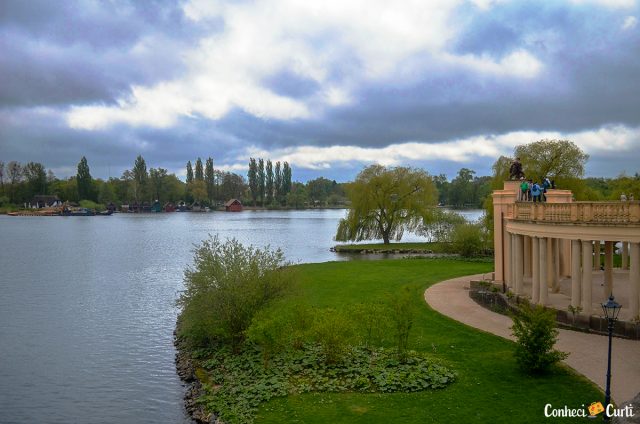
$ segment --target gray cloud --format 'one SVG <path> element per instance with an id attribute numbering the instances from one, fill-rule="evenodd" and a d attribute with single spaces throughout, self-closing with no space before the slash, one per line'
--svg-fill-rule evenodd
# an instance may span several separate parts
<path id="1" fill-rule="evenodd" d="M 554 131 L 573 133 L 618 124 L 633 128 L 640 127 L 640 37 L 638 29 L 622 30 L 624 17 L 638 13 L 638 7 L 624 11 L 549 3 L 543 4 L 507 3 L 482 14 L 465 7 L 458 11 L 461 31 L 452 43 L 451 52 L 498 60 L 516 49 L 525 49 L 544 64 L 540 75 L 531 79 L 485 74 L 431 60 L 427 51 L 416 54 L 417 71 L 407 78 L 364 79 L 350 85 L 352 102 L 341 106 L 319 108 L 311 119 L 263 119 L 236 108 L 217 121 L 198 117 L 180 117 L 177 124 L 165 129 L 119 125 L 98 131 L 70 130 L 62 115 L 74 105 L 111 104 L 128 97 L 134 85 L 148 86 L 178 78 L 186 72 L 183 54 L 204 36 L 224 29 L 224 22 L 195 23 L 184 18 L 180 2 L 94 2 L 3 1 L 0 8 L 0 160 L 41 161 L 53 168 L 73 167 L 84 154 L 95 169 L 119 171 L 130 166 L 137 153 L 143 154 L 150 165 L 180 170 L 187 160 L 211 155 L 217 163 L 234 164 L 249 146 L 270 150 L 291 146 L 320 146 L 343 145 L 379 147 L 410 141 L 438 143 L 481 135 L 498 135 L 516 131 Z M 262 79 L 262 86 L 282 96 L 308 101 L 321 89 L 320 83 L 294 72 L 294 57 L 290 69 L 279 69 Z M 314 43 L 335 46 L 335 55 L 344 59 L 326 71 L 328 83 L 348 85 L 363 65 L 332 34 Z M 588 172 L 603 175 L 616 175 L 622 168 L 633 174 L 640 153 L 613 153 L 592 157 Z M 451 176 L 462 166 L 474 168 L 482 175 L 490 172 L 491 159 L 480 158 L 468 163 L 418 161 L 410 164 L 427 166 L 434 173 L 445 172 Z M 362 165 L 354 162 L 322 171 L 298 170 L 301 178 L 325 175 L 342 181 L 355 175 Z"/>

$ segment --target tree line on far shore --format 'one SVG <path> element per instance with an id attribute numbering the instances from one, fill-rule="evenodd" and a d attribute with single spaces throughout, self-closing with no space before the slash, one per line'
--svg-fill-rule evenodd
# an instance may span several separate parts
<path id="1" fill-rule="evenodd" d="M 78 203 L 83 200 L 105 205 L 109 203 L 120 204 L 131 202 L 153 202 L 157 200 L 161 203 L 183 201 L 190 203 L 196 201 L 209 206 L 217 206 L 233 197 L 239 199 L 246 205 L 295 208 L 316 207 L 347 207 L 350 203 L 346 191 L 356 182 L 342 183 L 322 177 L 303 182 L 292 181 L 292 170 L 290 164 L 250 158 L 246 179 L 243 175 L 214 168 L 213 158 L 209 157 L 203 162 L 201 158 L 195 159 L 195 167 L 190 160 L 186 165 L 186 182 L 164 168 L 148 168 L 145 160 L 140 154 L 135 160 L 132 168 L 124 171 L 120 177 L 105 180 L 91 176 L 88 160 L 83 157 L 78 164 L 76 175 L 65 179 L 59 179 L 41 163 L 33 162 L 22 164 L 16 161 L 0 162 L 0 211 L 14 210 L 32 201 L 35 195 L 57 195 L 60 200 Z M 572 190 L 576 200 L 618 200 L 622 193 L 640 200 L 640 174 L 622 174 L 615 178 L 589 177 L 584 179 L 584 167 L 588 156 L 569 140 L 541 140 L 530 144 L 518 146 L 514 151 L 514 157 L 521 156 L 527 178 L 538 180 L 546 176 L 553 178 L 557 187 Z M 471 169 L 463 167 L 451 181 L 443 174 L 428 177 L 436 188 L 436 204 L 458 208 L 485 208 L 491 214 L 491 191 L 502 187 L 502 182 L 509 177 L 509 166 L 513 158 L 502 156 L 493 164 L 493 176 L 479 176 Z"/>

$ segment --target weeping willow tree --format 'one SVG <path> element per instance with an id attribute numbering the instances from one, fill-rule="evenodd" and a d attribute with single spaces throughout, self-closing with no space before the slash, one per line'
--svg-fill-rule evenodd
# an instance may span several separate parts
<path id="1" fill-rule="evenodd" d="M 347 195 L 351 203 L 347 217 L 340 221 L 335 239 L 339 241 L 357 241 L 382 238 L 385 245 L 389 244 L 391 239 L 401 240 L 404 232 L 421 228 L 425 220 L 432 216 L 438 197 L 435 185 L 428 173 L 422 170 L 404 167 L 387 168 L 380 165 L 371 165 L 360 172 L 354 182 L 347 186 Z"/>

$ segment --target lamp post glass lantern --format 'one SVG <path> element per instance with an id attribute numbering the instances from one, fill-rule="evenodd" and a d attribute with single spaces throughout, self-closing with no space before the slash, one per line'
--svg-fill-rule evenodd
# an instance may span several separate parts
<path id="1" fill-rule="evenodd" d="M 605 412 L 603 416 L 604 421 L 608 421 L 609 417 L 607 416 L 608 406 L 611 400 L 610 388 L 611 374 L 611 362 L 612 340 L 612 335 L 615 323 L 617 320 L 621 307 L 621 305 L 616 302 L 611 294 L 607 302 L 601 305 L 608 323 L 608 362 L 606 379 L 605 402 Z"/>

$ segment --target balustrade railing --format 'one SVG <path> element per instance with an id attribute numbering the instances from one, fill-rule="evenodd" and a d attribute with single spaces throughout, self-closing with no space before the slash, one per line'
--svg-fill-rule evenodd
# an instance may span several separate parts
<path id="1" fill-rule="evenodd" d="M 517 220 L 562 223 L 608 224 L 636 224 L 640 223 L 640 202 L 629 202 L 616 201 L 612 202 L 582 202 L 560 203 L 546 203 L 516 202 L 512 210 L 512 218 Z"/>

